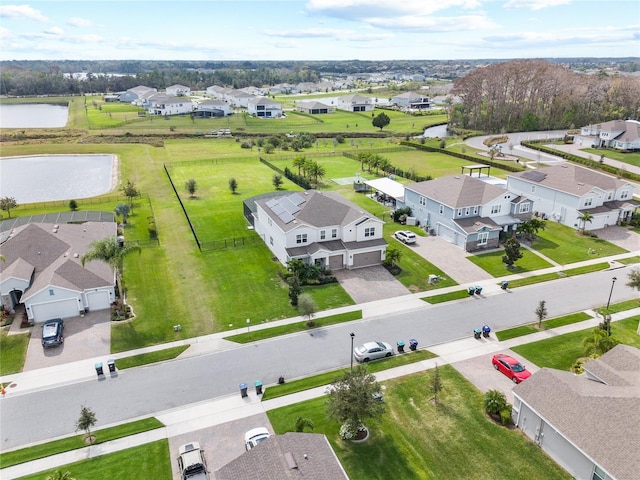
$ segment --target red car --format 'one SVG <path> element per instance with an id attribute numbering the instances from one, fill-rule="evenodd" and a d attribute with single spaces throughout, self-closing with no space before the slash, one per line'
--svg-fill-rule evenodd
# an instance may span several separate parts
<path id="1" fill-rule="evenodd" d="M 511 356 L 503 354 L 495 354 L 492 359 L 492 364 L 496 370 L 498 370 L 511 379 L 516 384 L 525 380 L 531 376 L 531 373 L 519 362 Z"/>

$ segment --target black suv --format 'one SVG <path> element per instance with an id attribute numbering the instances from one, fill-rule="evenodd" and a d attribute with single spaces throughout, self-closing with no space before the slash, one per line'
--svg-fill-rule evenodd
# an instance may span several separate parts
<path id="1" fill-rule="evenodd" d="M 62 344 L 64 341 L 63 333 L 64 329 L 64 324 L 63 320 L 58 318 L 58 319 L 49 320 L 45 322 L 42 328 L 42 346 L 47 347 L 56 346 Z"/>

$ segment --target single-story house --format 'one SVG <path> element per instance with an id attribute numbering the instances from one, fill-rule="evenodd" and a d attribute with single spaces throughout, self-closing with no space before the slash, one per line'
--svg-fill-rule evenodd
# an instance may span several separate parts
<path id="1" fill-rule="evenodd" d="M 500 232 L 513 232 L 519 224 L 530 219 L 532 214 L 532 201 L 524 196 L 472 176 L 463 174 L 447 176 L 432 180 L 405 185 L 404 201 L 396 203 L 398 208 L 405 207 L 411 208 L 411 214 L 419 224 L 428 228 L 432 233 L 443 237 L 452 243 L 469 251 L 498 247 Z"/>
<path id="2" fill-rule="evenodd" d="M 207 100 L 199 103 L 196 108 L 196 115 L 204 117 L 221 117 L 233 114 L 233 110 L 229 104 L 221 100 L 211 99 L 213 100 Z"/>
<path id="3" fill-rule="evenodd" d="M 178 84 L 174 85 L 173 85 L 166 88 L 166 94 L 169 95 L 178 97 L 191 95 L 191 91 L 190 87 Z"/>
<path id="4" fill-rule="evenodd" d="M 296 105 L 296 110 L 304 113 L 313 114 L 323 114 L 334 113 L 335 109 L 333 106 L 330 106 L 318 101 L 306 101 L 300 102 Z"/>
<path id="5" fill-rule="evenodd" d="M 507 189 L 519 195 L 528 196 L 534 203 L 534 210 L 540 215 L 571 227 L 592 230 L 599 229 L 625 221 L 629 221 L 634 213 L 638 211 L 640 203 L 633 199 L 635 186 L 627 180 L 621 179 L 580 166 L 568 163 L 561 164 L 507 175 Z M 583 225 L 579 219 L 586 211 L 592 215 L 592 220 Z"/>
<path id="6" fill-rule="evenodd" d="M 341 96 L 336 99 L 337 104 L 337 108 L 351 112 L 372 111 L 374 110 L 374 106 L 373 99 L 371 98 L 355 94 L 349 95 Z"/>
<path id="7" fill-rule="evenodd" d="M 431 103 L 428 97 L 416 92 L 411 91 L 399 94 L 391 98 L 391 103 L 395 105 L 400 108 L 416 110 L 427 109 L 431 108 Z"/>
<path id="8" fill-rule="evenodd" d="M 206 95 L 219 99 L 224 99 L 225 94 L 234 90 L 230 88 L 214 85 L 213 86 L 207 87 L 206 90 Z"/>
<path id="9" fill-rule="evenodd" d="M 607 147 L 624 150 L 640 150 L 640 121 L 636 120 L 615 120 L 598 124 L 593 124 L 582 127 L 579 135 L 574 135 L 574 143 L 594 148 Z"/>
<path id="10" fill-rule="evenodd" d="M 289 432 L 282 435 L 273 435 L 237 458 L 214 472 L 215 480 L 230 480 L 245 479 L 249 480 L 274 479 L 282 480 L 303 478 L 307 480 L 348 480 L 348 477 L 325 435 L 309 433 Z"/>
<path id="11" fill-rule="evenodd" d="M 255 200 L 254 221 L 254 228 L 268 247 L 284 266 L 292 259 L 299 259 L 307 263 L 312 263 L 335 270 L 346 268 L 350 269 L 381 264 L 385 258 L 387 243 L 383 238 L 383 221 L 372 215 L 335 193 L 310 190 L 305 192 L 289 193 Z"/>
<path id="12" fill-rule="evenodd" d="M 0 291 L 3 305 L 10 310 L 20 303 L 24 304 L 29 320 L 38 323 L 54 318 L 64 318 L 76 316 L 85 311 L 108 309 L 115 298 L 115 274 L 107 263 L 100 261 L 89 262 L 83 268 L 80 258 L 89 251 L 91 242 L 116 236 L 116 222 L 86 222 L 81 224 L 65 224 L 31 223 L 15 228 L 2 245 L 2 252 L 6 261 L 0 263 Z"/>
<path id="13" fill-rule="evenodd" d="M 248 100 L 247 111 L 250 115 L 262 118 L 278 118 L 283 116 L 281 104 L 266 97 L 255 97 Z"/>
<path id="14" fill-rule="evenodd" d="M 639 477 L 640 467 L 640 349 L 631 346 L 620 344 L 597 359 L 589 360 L 584 366 L 584 373 L 579 376 L 567 371 L 543 368 L 513 388 L 514 402 L 512 413 L 516 426 L 570 474 L 574 478 L 580 480 L 633 480 Z"/>

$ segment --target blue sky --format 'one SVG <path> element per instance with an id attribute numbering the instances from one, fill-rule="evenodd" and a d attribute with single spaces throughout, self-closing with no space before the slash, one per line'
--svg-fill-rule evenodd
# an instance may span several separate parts
<path id="1" fill-rule="evenodd" d="M 4 0 L 0 6 L 0 60 L 86 59 L 237 60 L 341 60 L 527 58 L 560 57 L 640 57 L 640 1 L 635 0 L 232 0 L 169 1 L 131 0 L 125 2 L 84 0 L 12 2 Z"/>

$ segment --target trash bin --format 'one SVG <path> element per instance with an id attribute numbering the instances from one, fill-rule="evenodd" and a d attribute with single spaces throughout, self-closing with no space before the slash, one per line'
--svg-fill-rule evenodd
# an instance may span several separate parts
<path id="1" fill-rule="evenodd" d="M 482 291 L 482 287 L 480 286 L 476 286 L 475 289 L 475 293 L 476 295 L 480 295 Z"/>
<path id="2" fill-rule="evenodd" d="M 415 351 L 416 350 L 418 345 L 418 341 L 415 339 L 411 339 L 409 342 L 410 349 L 411 351 Z"/>
<path id="3" fill-rule="evenodd" d="M 104 375 L 103 374 L 103 364 L 100 362 L 95 364 L 95 369 L 98 376 Z"/>
<path id="4" fill-rule="evenodd" d="M 397 341 L 397 347 L 398 353 L 404 353 L 404 348 L 405 344 L 402 340 L 398 340 L 400 341 Z"/>
<path id="5" fill-rule="evenodd" d="M 482 333 L 483 337 L 488 338 L 490 333 L 491 329 L 489 326 L 485 324 L 482 328 Z"/>
<path id="6" fill-rule="evenodd" d="M 255 391 L 257 395 L 261 395 L 263 392 L 262 390 L 263 386 L 262 382 L 260 380 L 256 380 L 254 383 L 255 387 Z"/>
<path id="7" fill-rule="evenodd" d="M 472 296 L 475 294 L 475 287 L 468 287 L 468 293 L 471 297 Z"/>
<path id="8" fill-rule="evenodd" d="M 247 391 L 248 386 L 244 383 L 240 383 L 239 387 L 242 399 L 243 398 L 248 396 Z"/>
<path id="9" fill-rule="evenodd" d="M 508 286 L 509 282 L 507 281 L 503 281 L 501 284 L 501 289 L 506 290 Z"/>
<path id="10" fill-rule="evenodd" d="M 107 361 L 108 368 L 110 373 L 114 373 L 116 372 L 116 368 L 115 361 L 111 359 Z"/>
<path id="11" fill-rule="evenodd" d="M 285 379 L 283 375 L 280 375 L 279 379 L 278 380 L 278 384 L 283 384 L 285 383 Z"/>
<path id="12" fill-rule="evenodd" d="M 475 330 L 474 328 L 474 338 L 476 339 L 480 339 L 482 334 L 482 330 L 480 328 L 476 328 Z"/>

